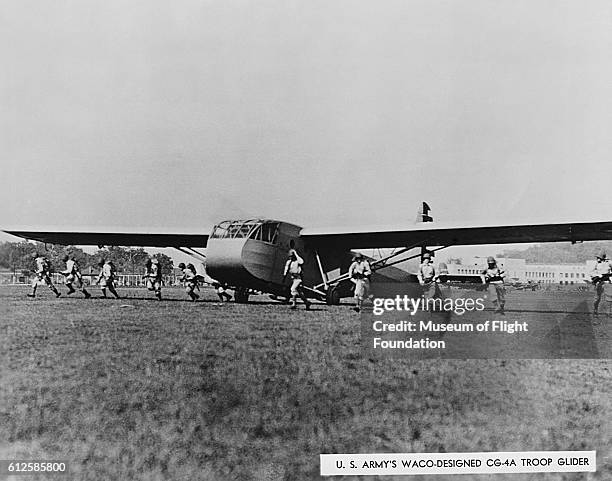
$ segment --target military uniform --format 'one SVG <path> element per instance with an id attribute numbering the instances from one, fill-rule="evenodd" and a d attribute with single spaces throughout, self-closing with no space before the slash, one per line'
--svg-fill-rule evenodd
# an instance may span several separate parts
<path id="1" fill-rule="evenodd" d="M 598 315 L 598 308 L 602 298 L 605 293 L 606 285 L 610 283 L 610 278 L 612 274 L 612 265 L 606 258 L 606 254 L 602 252 L 597 258 L 597 262 L 591 272 L 591 278 L 595 288 L 594 310 L 593 311 L 594 315 Z"/>
<path id="2" fill-rule="evenodd" d="M 197 276 L 195 268 L 191 263 L 186 267 L 184 263 L 180 263 L 179 267 L 182 271 L 183 275 L 180 280 L 184 283 L 186 293 L 188 294 L 192 301 L 196 301 L 200 296 L 193 291 L 198 287 Z"/>
<path id="3" fill-rule="evenodd" d="M 438 280 L 438 275 L 434 266 L 430 261 L 430 254 L 425 254 L 423 257 L 423 261 L 420 265 L 417 275 L 419 282 L 422 287 L 422 294 L 426 297 L 440 297 L 441 295 L 437 282 Z"/>
<path id="4" fill-rule="evenodd" d="M 115 269 L 114 265 L 111 261 L 107 261 L 102 264 L 102 261 L 98 264 L 101 268 L 97 281 L 97 284 L 100 285 L 102 291 L 103 297 L 107 297 L 106 294 L 106 289 L 108 289 L 118 300 L 120 297 L 115 289 L 114 281 L 115 279 Z"/>
<path id="5" fill-rule="evenodd" d="M 354 296 L 357 303 L 356 310 L 360 310 L 362 306 L 363 300 L 367 297 L 369 289 L 369 279 L 372 273 L 371 268 L 367 260 L 364 259 L 362 255 L 357 255 L 350 266 L 348 272 L 350 279 L 355 285 Z"/>
<path id="6" fill-rule="evenodd" d="M 298 254 L 296 250 L 291 249 L 289 256 L 284 269 L 284 279 L 287 275 L 291 275 L 292 283 L 290 289 L 292 300 L 291 308 L 294 309 L 297 307 L 297 297 L 299 296 L 306 306 L 306 309 L 309 309 L 311 304 L 305 296 L 301 287 L 303 281 L 302 276 L 302 266 L 304 261 Z"/>
<path id="7" fill-rule="evenodd" d="M 158 260 L 154 258 L 148 260 L 145 268 L 145 273 L 147 288 L 150 291 L 155 291 L 155 296 L 161 301 L 162 270 Z"/>
<path id="8" fill-rule="evenodd" d="M 496 308 L 496 312 L 504 313 L 505 303 L 505 293 L 504 280 L 505 274 L 503 270 L 498 267 L 495 259 L 490 257 L 488 260 L 488 267 L 481 272 L 481 277 L 484 283 L 488 286 L 488 294 L 493 299 L 493 303 Z"/>
<path id="9" fill-rule="evenodd" d="M 66 269 L 62 273 L 65 277 L 65 284 L 69 290 L 67 294 L 69 295 L 75 292 L 74 287 L 82 291 L 86 299 L 92 297 L 87 291 L 84 286 L 83 278 L 78 265 L 75 260 L 68 257 L 64 257 L 64 261 L 66 262 Z"/>
<path id="10" fill-rule="evenodd" d="M 231 300 L 232 296 L 226 291 L 226 287 L 218 281 L 214 280 L 213 280 L 212 284 L 216 291 L 218 296 L 221 301 L 221 302 L 228 301 L 228 302 Z"/>
<path id="11" fill-rule="evenodd" d="M 35 258 L 36 268 L 35 272 L 36 276 L 33 280 L 31 287 L 32 287 L 32 291 L 27 295 L 30 297 L 35 297 L 36 292 L 38 285 L 42 284 L 47 285 L 55 294 L 57 298 L 61 295 L 55 286 L 54 286 L 50 276 L 51 272 L 50 271 L 51 267 L 49 261 L 43 256 L 38 256 Z"/>

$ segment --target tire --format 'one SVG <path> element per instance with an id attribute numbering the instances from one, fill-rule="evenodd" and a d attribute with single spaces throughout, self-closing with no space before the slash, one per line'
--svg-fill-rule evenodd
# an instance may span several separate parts
<path id="1" fill-rule="evenodd" d="M 329 305 L 339 305 L 340 303 L 340 296 L 338 290 L 334 287 L 330 287 L 326 293 L 326 303 Z"/>
<path id="2" fill-rule="evenodd" d="M 238 288 L 235 292 L 235 302 L 238 303 L 248 303 L 249 297 L 249 293 L 248 289 L 242 288 Z"/>

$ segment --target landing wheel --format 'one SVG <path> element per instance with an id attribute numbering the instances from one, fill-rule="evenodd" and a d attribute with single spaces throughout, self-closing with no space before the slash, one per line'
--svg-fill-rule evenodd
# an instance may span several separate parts
<path id="1" fill-rule="evenodd" d="M 249 297 L 249 293 L 248 289 L 242 288 L 238 288 L 235 292 L 235 302 L 240 303 L 248 303 Z"/>
<path id="2" fill-rule="evenodd" d="M 326 293 L 326 303 L 329 305 L 339 305 L 340 303 L 340 296 L 338 290 L 334 287 L 330 287 Z"/>

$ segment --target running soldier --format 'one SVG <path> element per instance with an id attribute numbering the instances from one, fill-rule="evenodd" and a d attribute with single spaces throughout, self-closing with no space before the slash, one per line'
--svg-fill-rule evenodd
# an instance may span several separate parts
<path id="1" fill-rule="evenodd" d="M 105 261 L 104 259 L 100 259 L 98 265 L 101 269 L 100 273 L 97 280 L 96 284 L 100 285 L 102 292 L 104 298 L 107 298 L 106 289 L 107 289 L 113 294 L 116 299 L 120 299 L 120 297 L 115 289 L 114 283 L 115 277 L 115 268 L 114 264 L 110 261 Z"/>
<path id="2" fill-rule="evenodd" d="M 233 297 L 227 292 L 228 286 L 225 284 L 209 276 L 206 270 L 205 264 L 202 265 L 204 272 L 204 276 L 201 276 L 201 281 L 208 284 L 213 286 L 221 302 L 229 302 Z"/>
<path id="3" fill-rule="evenodd" d="M 214 287 L 221 302 L 229 302 L 232 298 L 232 297 L 227 291 L 227 287 L 218 281 L 213 279 L 212 286 Z"/>
<path id="4" fill-rule="evenodd" d="M 306 297 L 301 286 L 303 281 L 302 276 L 302 267 L 304 260 L 300 257 L 295 249 L 290 249 L 289 256 L 284 268 L 283 283 L 288 275 L 291 275 L 292 282 L 290 290 L 291 296 L 291 309 L 297 309 L 297 297 L 299 296 L 306 306 L 306 310 L 310 310 L 311 302 Z"/>
<path id="5" fill-rule="evenodd" d="M 596 256 L 597 262 L 591 272 L 591 280 L 595 287 L 595 296 L 593 314 L 596 318 L 598 315 L 598 308 L 605 291 L 605 284 L 611 282 L 612 266 L 606 257 L 606 253 L 602 251 Z"/>
<path id="6" fill-rule="evenodd" d="M 161 266 L 157 258 L 148 258 L 145 265 L 145 274 L 147 289 L 150 291 L 154 291 L 157 299 L 161 300 L 162 271 Z"/>
<path id="7" fill-rule="evenodd" d="M 82 292 L 86 299 L 89 299 L 91 296 L 86 289 L 84 285 L 83 278 L 76 260 L 68 255 L 64 255 L 62 260 L 66 263 L 66 269 L 61 272 L 65 277 L 65 284 L 68 289 L 67 295 L 72 295 L 75 291 L 74 286 Z"/>
<path id="8" fill-rule="evenodd" d="M 431 254 L 428 252 L 424 252 L 417 276 L 419 283 L 422 287 L 422 294 L 427 298 L 434 297 L 441 297 L 439 286 L 438 287 L 439 276 L 431 260 Z"/>
<path id="9" fill-rule="evenodd" d="M 52 282 L 50 275 L 51 275 L 51 268 L 50 263 L 46 257 L 35 253 L 36 254 L 31 255 L 35 258 L 36 268 L 35 272 L 36 276 L 33 281 L 31 286 L 33 290 L 26 296 L 34 298 L 35 296 L 38 285 L 43 284 L 47 285 L 51 291 L 53 291 L 58 299 L 61 295 Z"/>
<path id="10" fill-rule="evenodd" d="M 491 256 L 487 258 L 487 268 L 482 271 L 481 274 L 482 283 L 487 285 L 489 296 L 492 298 L 496 297 L 492 302 L 496 308 L 494 312 L 504 313 L 505 303 L 505 293 L 504 280 L 505 274 L 503 270 L 498 267 L 495 259 Z"/>
<path id="11" fill-rule="evenodd" d="M 186 293 L 187 293 L 194 303 L 200 296 L 193 291 L 198 287 L 198 283 L 197 274 L 195 268 L 192 263 L 187 265 L 181 262 L 178 266 L 182 271 L 183 275 L 180 279 L 184 284 Z"/>
<path id="12" fill-rule="evenodd" d="M 369 289 L 369 279 L 372 273 L 371 268 L 368 262 L 361 253 L 357 253 L 354 257 L 353 261 L 349 268 L 348 273 L 350 279 L 355 285 L 354 296 L 356 300 L 356 307 L 353 309 L 357 312 L 361 312 L 363 301 L 367 297 Z"/>

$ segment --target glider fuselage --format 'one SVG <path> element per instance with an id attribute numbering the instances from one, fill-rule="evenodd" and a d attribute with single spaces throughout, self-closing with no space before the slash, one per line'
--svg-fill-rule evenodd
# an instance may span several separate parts
<path id="1" fill-rule="evenodd" d="M 207 271 L 212 277 L 229 286 L 237 288 L 242 287 L 278 295 L 286 294 L 287 287 L 283 280 L 283 272 L 289 249 L 293 246 L 302 254 L 305 261 L 303 268 L 305 281 L 318 282 L 321 277 L 311 255 L 305 251 L 303 243 L 299 239 L 300 226 L 278 221 L 257 219 L 244 221 L 224 221 L 215 226 L 207 244 Z"/>
<path id="2" fill-rule="evenodd" d="M 274 220 L 254 219 L 243 221 L 224 221 L 214 227 L 207 244 L 207 271 L 209 275 L 226 285 L 238 289 L 250 289 L 280 296 L 288 296 L 290 281 L 283 276 L 289 250 L 295 248 L 303 259 L 303 285 L 309 287 L 324 284 L 324 276 L 334 277 L 347 271 L 353 255 L 350 250 L 338 250 L 333 248 L 317 249 L 305 242 L 300 236 L 301 227 L 291 223 Z M 385 268 L 385 274 L 377 273 L 374 277 L 386 280 L 398 280 L 398 274 L 404 281 L 409 274 L 395 268 Z M 346 281 L 336 287 L 339 297 L 350 296 L 350 282 Z M 306 288 L 306 295 L 317 298 L 317 293 Z"/>

